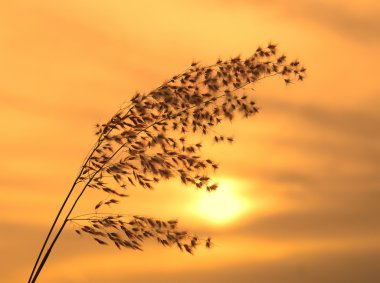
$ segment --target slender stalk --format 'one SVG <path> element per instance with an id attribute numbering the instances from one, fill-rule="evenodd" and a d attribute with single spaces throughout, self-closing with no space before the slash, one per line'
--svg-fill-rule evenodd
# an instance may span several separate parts
<path id="1" fill-rule="evenodd" d="M 98 148 L 102 141 L 102 135 L 100 135 L 92 150 L 89 154 L 81 168 L 81 169 L 70 190 L 64 201 L 61 206 L 45 239 L 38 256 L 36 260 L 27 283 L 30 283 L 39 261 L 41 257 L 49 239 L 62 212 L 68 201 L 75 188 L 82 173 L 94 152 Z"/>
<path id="2" fill-rule="evenodd" d="M 61 206 L 51 227 L 45 239 L 42 247 L 36 260 L 30 275 L 29 280 L 28 278 L 28 283 L 30 283 L 33 275 L 43 252 L 49 239 L 51 234 L 54 229 L 57 222 L 65 206 L 73 191 L 75 187 L 76 184 L 75 181 L 64 201 Z"/>
<path id="3" fill-rule="evenodd" d="M 50 254 L 53 247 L 58 238 L 66 224 L 67 221 L 64 221 L 64 222 L 61 226 L 52 243 L 49 248 L 45 254 L 45 255 L 40 264 L 33 278 L 30 282 L 33 283 L 35 283 L 41 270 Z"/>
<path id="4" fill-rule="evenodd" d="M 85 185 L 73 204 L 70 209 L 64 220 L 63 224 L 62 224 L 52 242 L 49 247 L 38 268 L 31 282 L 29 283 L 35 283 L 39 275 L 49 256 L 55 244 L 63 230 L 69 218 L 77 203 L 85 191 L 87 187 L 95 177 L 104 167 L 108 162 L 107 162 L 100 168 L 95 172 Z M 108 161 L 112 159 L 115 155 L 116 151 L 110 158 Z"/>
<path id="5" fill-rule="evenodd" d="M 29 282 L 30 282 L 34 272 L 40 259 L 42 254 L 51 235 L 60 216 L 66 204 L 74 190 L 80 175 L 83 172 L 84 166 L 83 166 L 77 178 L 74 182 L 69 192 L 61 206 L 58 212 L 50 229 L 45 239 L 42 247 L 37 258 L 29 278 L 28 281 Z"/>
<path id="6" fill-rule="evenodd" d="M 87 163 L 90 159 L 92 155 L 102 142 L 101 135 L 97 142 L 92 151 L 88 156 L 84 164 L 70 191 L 62 205 L 50 230 L 38 257 L 29 279 L 28 283 L 34 283 L 38 277 L 40 272 L 49 256 L 53 247 L 55 244 L 67 222 L 70 215 L 76 205 L 76 204 L 84 192 L 87 187 L 99 171 L 103 169 L 105 164 L 100 168 L 96 171 L 86 184 L 72 206 L 65 219 L 49 247 L 37 269 L 36 273 L 33 275 L 36 268 L 39 260 L 47 243 L 50 236 L 62 211 L 73 191 L 77 182 L 81 175 Z M 111 128 L 108 133 L 114 129 Z M 113 154 L 110 159 L 114 156 Z"/>

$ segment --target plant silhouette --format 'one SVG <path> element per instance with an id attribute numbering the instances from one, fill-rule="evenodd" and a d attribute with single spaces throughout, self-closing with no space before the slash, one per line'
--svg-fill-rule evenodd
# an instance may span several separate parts
<path id="1" fill-rule="evenodd" d="M 54 221 L 37 258 L 29 279 L 29 283 L 36 281 L 62 231 L 67 223 L 71 222 L 76 224 L 78 234 L 86 234 L 102 245 L 113 243 L 119 248 L 128 248 L 141 250 L 144 240 L 151 238 L 155 239 L 164 246 L 175 246 L 191 254 L 198 245 L 204 245 L 209 248 L 212 244 L 210 238 L 202 239 L 186 231 L 179 230 L 176 220 L 165 221 L 149 217 L 99 213 L 99 209 L 106 205 L 117 205 L 121 197 L 127 197 L 128 189 L 137 186 L 151 190 L 159 181 L 178 177 L 182 182 L 211 192 L 217 189 L 217 184 L 211 182 L 210 175 L 219 166 L 214 161 L 203 157 L 200 150 L 203 143 L 189 143 L 189 136 L 198 134 L 210 136 L 217 142 L 232 142 L 233 138 L 215 134 L 213 128 L 225 120 L 233 120 L 238 113 L 245 117 L 250 117 L 258 112 L 257 106 L 247 93 L 247 87 L 267 77 L 280 76 L 287 84 L 304 79 L 305 70 L 297 60 L 288 62 L 286 56 L 278 54 L 276 45 L 270 44 L 264 48 L 259 47 L 252 56 L 245 59 L 238 57 L 227 60 L 218 60 L 214 65 L 202 66 L 195 62 L 184 72 L 173 77 L 155 89 L 146 94 L 139 93 L 135 94 L 128 105 L 120 109 L 107 123 L 97 126 L 97 140 L 84 161 L 77 176 Z M 95 190 L 104 192 L 109 197 L 95 205 L 93 213 L 73 217 L 72 212 L 86 190 Z"/>

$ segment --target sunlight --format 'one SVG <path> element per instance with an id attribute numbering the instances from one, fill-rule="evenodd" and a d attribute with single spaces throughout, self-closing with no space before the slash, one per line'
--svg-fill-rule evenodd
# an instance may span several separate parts
<path id="1" fill-rule="evenodd" d="M 204 191 L 199 192 L 199 197 L 196 202 L 194 209 L 199 216 L 204 219 L 215 224 L 225 224 L 240 216 L 249 209 L 250 203 L 248 199 L 241 195 L 242 184 L 233 180 L 224 178 L 218 180 L 219 187 L 217 191 L 211 193 Z"/>

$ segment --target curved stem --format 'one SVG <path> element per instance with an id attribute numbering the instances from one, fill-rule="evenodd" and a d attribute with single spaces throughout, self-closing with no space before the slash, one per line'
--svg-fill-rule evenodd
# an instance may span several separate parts
<path id="1" fill-rule="evenodd" d="M 48 241 L 52 232 L 53 231 L 58 220 L 63 210 L 75 187 L 76 183 L 74 181 L 74 183 L 68 194 L 65 199 L 61 206 L 57 215 L 45 239 L 42 247 L 36 260 L 33 268 L 31 272 L 30 276 L 28 280 L 28 283 L 30 283 L 36 268 L 41 257 Z"/>
<path id="2" fill-rule="evenodd" d="M 61 214 L 76 186 L 80 177 L 81 177 L 82 173 L 94 152 L 98 148 L 102 141 L 102 135 L 100 135 L 92 150 L 89 154 L 81 168 L 81 169 L 70 190 L 64 201 L 61 206 L 45 239 L 38 256 L 36 260 L 27 283 L 30 283 L 36 269 L 39 261 L 41 257 L 49 239 L 52 233 Z"/>
<path id="3" fill-rule="evenodd" d="M 39 275 L 49 256 L 55 244 L 63 230 L 71 214 L 77 203 L 85 191 L 85 190 L 90 183 L 96 175 L 102 168 L 102 166 L 97 172 L 93 174 L 93 175 L 86 184 L 80 193 L 71 207 L 71 208 L 66 216 L 64 221 L 53 240 L 43 258 L 39 266 L 30 283 L 35 283 Z"/>
<path id="4" fill-rule="evenodd" d="M 41 262 L 33 278 L 30 282 L 33 283 L 35 283 L 41 270 L 43 267 L 51 252 L 54 245 L 62 231 L 65 226 L 67 222 L 68 221 L 64 221 L 55 237 Z"/>

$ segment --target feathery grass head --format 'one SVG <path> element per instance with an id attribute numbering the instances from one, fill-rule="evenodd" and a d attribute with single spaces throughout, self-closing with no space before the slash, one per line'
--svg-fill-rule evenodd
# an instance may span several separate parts
<path id="1" fill-rule="evenodd" d="M 122 247 L 141 250 L 143 242 L 151 237 L 165 246 L 176 246 L 180 249 L 192 254 L 194 249 L 202 244 L 207 248 L 212 247 L 211 238 L 202 239 L 190 233 L 178 229 L 176 220 L 163 221 L 149 217 L 99 213 L 104 205 L 109 206 L 119 204 L 119 198 L 127 197 L 129 188 L 139 187 L 152 190 L 157 182 L 178 177 L 182 182 L 211 192 L 216 190 L 219 185 L 211 182 L 210 174 L 218 168 L 218 163 L 201 155 L 202 143 L 189 143 L 189 136 L 198 134 L 209 136 L 216 142 L 233 142 L 233 138 L 215 134 L 214 128 L 227 119 L 231 121 L 238 115 L 247 118 L 257 113 L 258 109 L 254 100 L 246 93 L 247 87 L 267 77 L 280 76 L 286 84 L 304 80 L 306 69 L 296 60 L 288 62 L 285 55 L 278 55 L 276 45 L 270 43 L 266 48 L 259 47 L 252 56 L 244 59 L 239 56 L 226 60 L 218 59 L 214 65 L 202 66 L 197 62 L 193 62 L 185 72 L 174 76 L 157 88 L 146 94 L 136 93 L 127 106 L 122 108 L 105 124 L 96 125 L 98 140 L 87 156 L 46 237 L 30 275 L 28 283 L 35 283 L 66 223 L 71 221 L 76 227 L 77 233 L 90 235 L 96 242 L 103 245 L 114 243 L 118 248 Z M 93 213 L 75 217 L 71 217 L 73 210 L 87 188 L 104 192 L 108 197 L 95 205 Z M 56 233 L 54 230 L 65 208 L 79 185 L 83 185 Z"/>
<path id="2" fill-rule="evenodd" d="M 214 65 L 202 66 L 197 62 L 193 62 L 185 72 L 174 76 L 157 88 L 146 94 L 136 93 L 132 98 L 129 105 L 120 109 L 107 123 L 97 126 L 98 141 L 82 168 L 78 182 L 83 182 L 91 189 L 104 191 L 113 198 L 98 203 L 95 207 L 96 212 L 104 205 L 113 205 L 118 203 L 118 198 L 128 196 L 128 189 L 136 187 L 153 189 L 157 182 L 177 177 L 185 184 L 191 184 L 197 188 L 212 191 L 217 190 L 217 184 L 211 182 L 210 174 L 219 167 L 217 163 L 201 155 L 202 143 L 191 143 L 187 141 L 189 135 L 209 135 L 216 142 L 232 142 L 234 138 L 214 134 L 213 128 L 227 119 L 232 120 L 238 115 L 247 118 L 257 113 L 258 109 L 254 100 L 244 91 L 247 87 L 267 77 L 278 76 L 287 84 L 304 79 L 306 70 L 297 60 L 288 62 L 285 55 L 278 55 L 277 47 L 273 43 L 264 48 L 259 47 L 252 56 L 243 59 L 239 56 L 226 60 L 218 59 Z M 88 218 L 88 226 L 74 218 L 69 219 L 81 226 L 77 232 L 90 234 L 100 245 L 111 241 L 118 247 L 126 247 L 134 249 L 141 249 L 141 244 L 145 238 L 155 238 L 165 246 L 175 245 L 190 253 L 201 242 L 199 238 L 177 229 L 177 222 L 157 220 L 140 216 L 133 216 L 129 220 L 119 215 L 103 215 L 95 213 Z M 118 186 L 110 186 L 104 177 L 112 177 Z M 212 246 L 209 238 L 205 242 L 206 247 Z"/>

